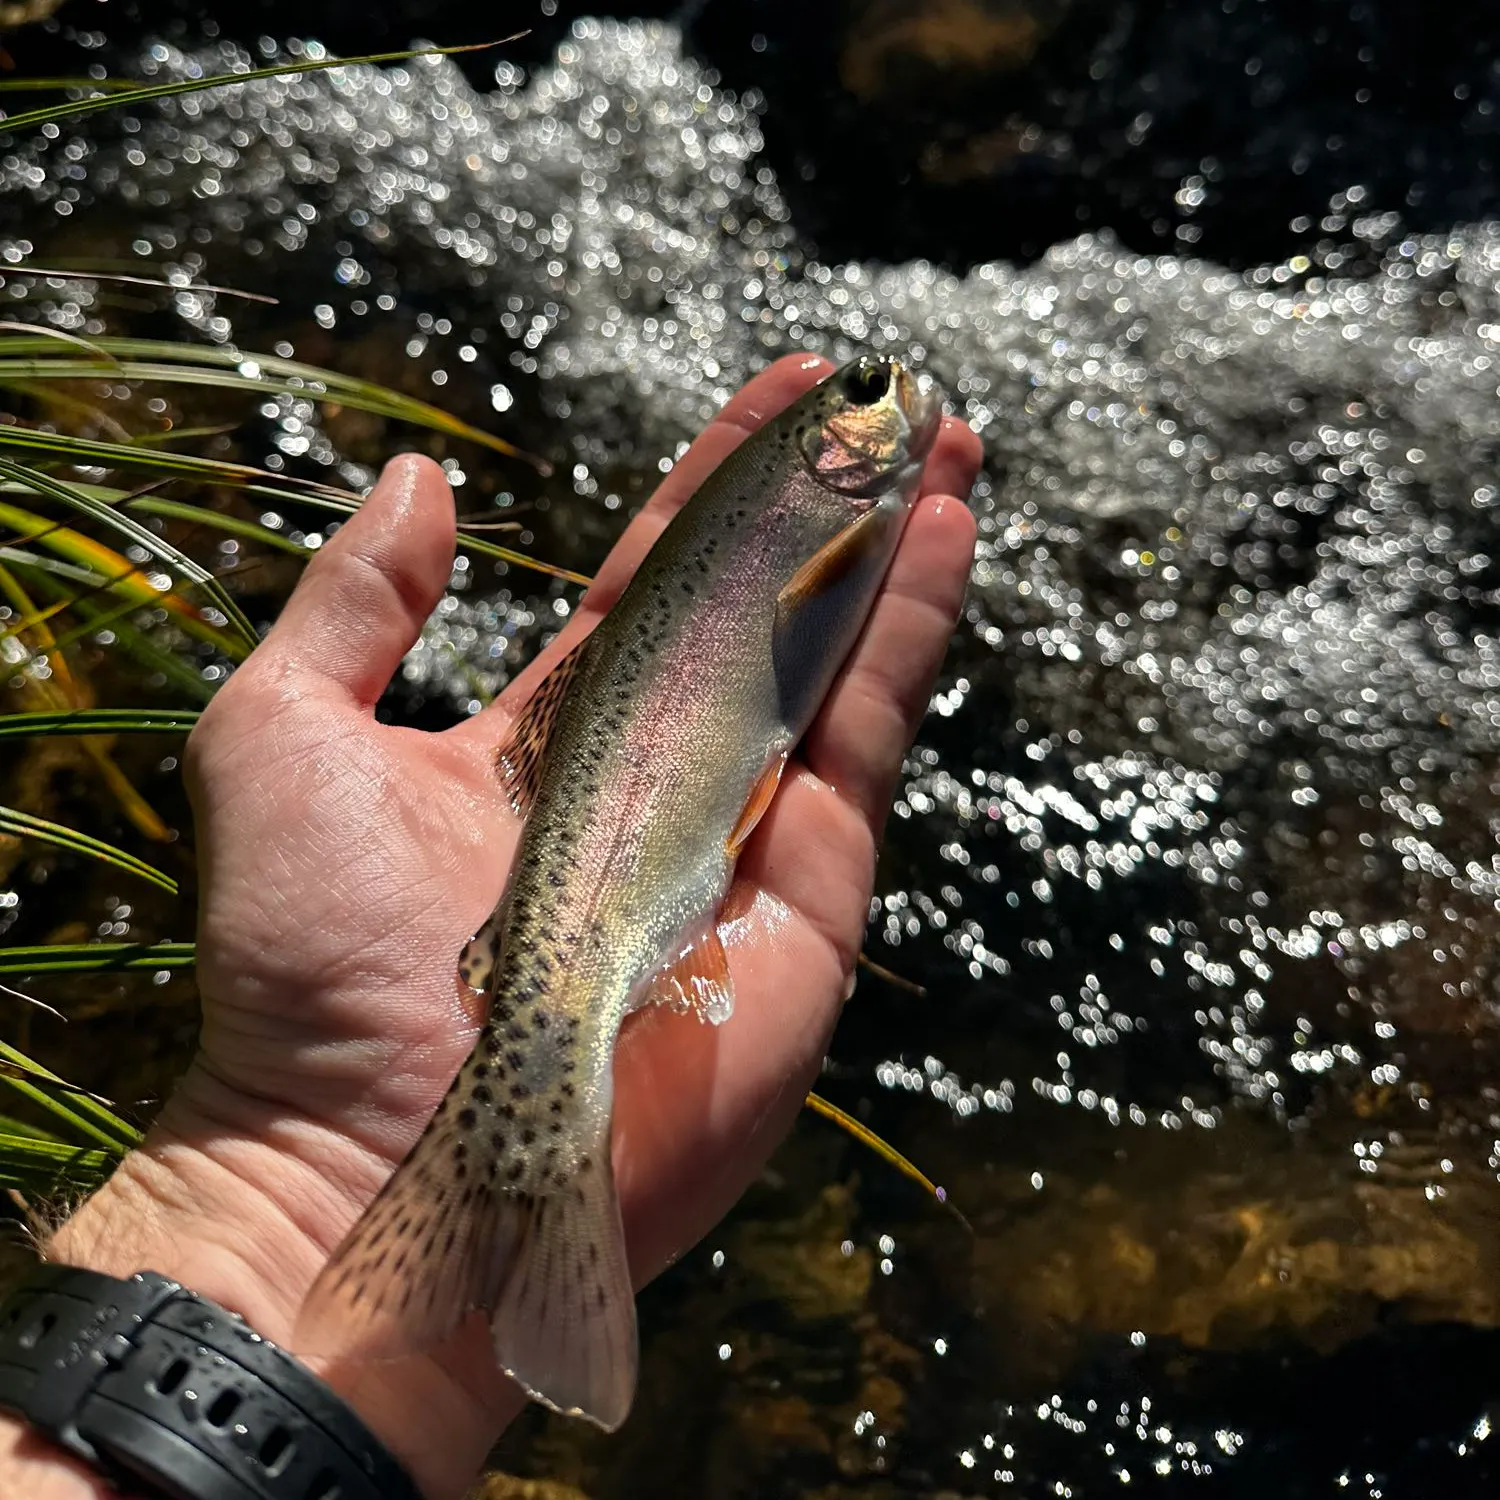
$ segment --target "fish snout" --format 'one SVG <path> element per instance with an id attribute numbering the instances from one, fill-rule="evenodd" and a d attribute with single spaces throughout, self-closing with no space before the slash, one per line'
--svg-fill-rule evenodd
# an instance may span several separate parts
<path id="1" fill-rule="evenodd" d="M 910 453 L 913 458 L 924 456 L 931 448 L 936 438 L 943 413 L 944 393 L 931 374 L 911 370 L 899 363 L 896 368 L 897 398 L 908 427 Z"/>

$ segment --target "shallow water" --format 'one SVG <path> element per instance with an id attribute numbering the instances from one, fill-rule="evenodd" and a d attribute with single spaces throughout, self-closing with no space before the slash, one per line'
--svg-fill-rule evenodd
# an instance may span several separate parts
<path id="1" fill-rule="evenodd" d="M 754 103 L 725 93 L 664 25 L 578 22 L 551 66 L 477 93 L 450 61 L 312 76 L 179 100 L 127 130 L 80 131 L 0 158 L 11 201 L 29 205 L 7 256 L 101 244 L 208 279 L 278 289 L 274 313 L 184 291 L 165 326 L 391 376 L 549 452 L 561 480 L 449 457 L 463 510 L 514 514 L 539 553 L 587 568 L 691 434 L 757 366 L 790 347 L 915 349 L 984 438 L 988 465 L 974 498 L 983 533 L 968 604 L 892 818 L 868 947 L 876 959 L 928 986 L 924 1001 L 866 976 L 837 1036 L 824 1088 L 919 1160 L 974 1221 L 974 1238 L 810 1118 L 729 1222 L 642 1299 L 646 1359 L 639 1413 L 614 1444 L 532 1413 L 504 1441 L 503 1465 L 575 1484 L 591 1495 L 1097 1495 L 1125 1486 L 1224 1494 L 1481 1495 L 1495 1480 L 1488 1412 L 1500 1393 L 1500 1122 L 1493 1083 L 1495 913 L 1500 903 L 1500 620 L 1494 540 L 1500 422 L 1500 225 L 1414 233 L 1357 183 L 1328 205 L 1320 239 L 1287 261 L 1236 271 L 1179 256 L 1144 257 L 1095 232 L 1022 265 L 824 264 L 808 252 L 766 161 Z M 430 720 L 470 711 L 560 624 L 570 591 L 466 559 L 387 708 Z M 243 455 L 360 484 L 380 455 L 362 432 L 289 397 L 269 404 Z M 49 293 L 54 325 L 84 335 L 132 316 L 82 283 Z M 141 71 L 219 70 L 231 56 L 161 45 Z M 3 299 L 39 306 L 32 283 L 7 277 Z"/>

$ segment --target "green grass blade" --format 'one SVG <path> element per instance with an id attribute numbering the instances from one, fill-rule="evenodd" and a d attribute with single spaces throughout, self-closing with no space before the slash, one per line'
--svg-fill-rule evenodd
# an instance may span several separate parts
<path id="1" fill-rule="evenodd" d="M 493 543 L 471 532 L 459 530 L 456 537 L 456 545 L 464 550 L 585 587 L 592 583 L 591 577 Z M 363 502 L 359 500 L 343 500 L 329 495 L 309 494 L 298 497 L 297 502 L 308 507 L 345 516 L 353 515 Z M 282 495 L 251 485 L 246 487 L 246 492 L 275 501 L 286 499 Z"/>
<path id="2" fill-rule="evenodd" d="M 188 942 L 161 942 L 152 944 L 101 943 L 43 945 L 0 948 L 0 974 L 27 976 L 46 973 L 157 970 L 191 968 L 195 962 L 196 944 Z"/>
<path id="3" fill-rule="evenodd" d="M 74 486 L 7 459 L 0 457 L 0 476 L 15 482 L 32 484 L 36 490 L 130 539 L 163 562 L 174 567 L 206 594 L 251 650 L 260 642 L 253 627 L 212 573 L 145 526 Z"/>
<path id="4" fill-rule="evenodd" d="M 113 1112 L 104 1101 L 75 1087 L 16 1049 L 0 1040 L 0 1061 L 32 1079 L 38 1080 L 60 1091 L 61 1098 L 49 1094 L 41 1101 L 52 1113 L 73 1123 L 80 1114 L 93 1123 L 82 1125 L 83 1131 L 107 1146 L 122 1150 L 140 1142 L 141 1132 Z M 20 1081 L 12 1073 L 3 1077 L 14 1086 Z"/>
<path id="5" fill-rule="evenodd" d="M 70 1108 L 69 1104 L 52 1092 L 5 1068 L 0 1067 L 0 1082 L 30 1101 L 69 1129 L 101 1146 L 117 1156 L 123 1155 L 132 1143 L 115 1137 L 110 1131 L 96 1124 L 81 1111 Z M 0 1045 L 0 1052 L 9 1052 L 13 1050 Z"/>
<path id="6" fill-rule="evenodd" d="M 143 513 L 188 521 L 228 534 L 253 540 L 262 545 L 299 557 L 310 557 L 314 550 L 255 522 L 236 517 L 204 506 L 152 497 L 125 501 L 126 508 Z M 295 501 L 297 497 L 285 496 L 282 502 Z"/>
<path id="7" fill-rule="evenodd" d="M 174 591 L 160 592 L 147 580 L 143 566 L 133 563 L 89 537 L 60 523 L 0 501 L 0 525 L 15 529 L 19 542 L 38 542 L 57 555 L 55 559 L 28 552 L 16 545 L 0 545 L 0 557 L 80 582 L 90 594 L 108 593 L 126 601 L 130 608 L 164 609 L 185 632 L 210 644 L 238 662 L 250 654 L 240 633 L 232 633 Z M 61 597 L 71 606 L 75 597 L 65 593 Z"/>
<path id="8" fill-rule="evenodd" d="M 105 709 L 20 713 L 0 716 L 0 739 L 20 737 L 92 734 L 146 733 L 185 733 L 191 730 L 199 718 L 199 711 L 170 709 Z"/>
<path id="9" fill-rule="evenodd" d="M 72 463 L 109 467 L 140 467 L 240 488 L 280 504 L 304 504 L 343 515 L 353 514 L 361 502 L 357 495 L 315 482 L 289 479 L 255 467 L 146 447 L 147 438 L 136 444 L 107 443 L 21 428 L 0 426 L 0 445 L 47 453 Z M 85 486 L 69 480 L 72 487 L 105 504 L 123 504 L 127 509 L 196 521 L 303 556 L 308 550 L 254 523 L 224 516 L 216 511 L 179 502 L 129 497 L 131 492 L 100 486 Z M 584 585 L 591 581 L 585 576 L 550 564 L 461 530 L 458 543 L 472 552 Z M 9 492 L 32 493 L 28 487 L 13 481 L 3 487 Z M 187 432 L 159 436 L 188 436 Z"/>
<path id="10" fill-rule="evenodd" d="M 69 608 L 87 622 L 75 631 L 56 636 L 60 650 L 77 638 L 107 629 L 112 631 L 120 648 L 137 662 L 163 678 L 164 682 L 183 694 L 205 705 L 211 700 L 218 685 L 205 680 L 199 671 L 172 651 L 158 645 L 146 632 L 134 626 L 129 617 L 136 612 L 136 606 L 102 609 L 90 602 L 74 597 Z"/>
<path id="11" fill-rule="evenodd" d="M 139 86 L 123 92 L 28 111 L 0 119 L 0 133 L 18 133 L 63 119 L 121 107 L 131 107 L 158 99 L 262 79 L 294 76 L 301 73 L 342 67 L 397 62 L 426 56 L 447 55 L 483 50 L 517 39 L 523 32 L 496 41 L 458 46 L 373 54 L 350 58 L 312 59 L 275 65 L 263 68 L 162 84 Z"/>
<path id="12" fill-rule="evenodd" d="M 234 483 L 253 478 L 275 482 L 280 477 L 255 467 L 160 449 L 154 446 L 104 442 L 17 426 L 0 426 L 0 446 L 43 453 L 71 464 L 110 468 L 143 467 L 162 473 L 184 474 L 211 482 Z"/>
<path id="13" fill-rule="evenodd" d="M 185 345 L 165 341 L 102 337 L 88 341 L 102 356 L 94 360 L 79 358 L 69 349 L 64 357 L 55 339 L 36 335 L 6 334 L 0 337 L 0 384 L 46 380 L 111 378 L 198 385 L 265 393 L 294 394 L 322 402 L 332 402 L 459 437 L 532 464 L 543 476 L 551 473 L 551 464 L 482 429 L 476 427 L 429 403 L 360 379 L 288 359 L 206 345 Z"/>
<path id="14" fill-rule="evenodd" d="M 25 275 L 52 280 L 84 280 L 167 289 L 177 292 L 201 292 L 241 299 L 277 307 L 280 301 L 275 297 L 217 284 L 175 281 L 163 278 L 79 268 L 37 266 L 31 262 L 5 267 L 5 276 Z M 128 264 L 135 265 L 140 263 L 132 260 Z"/>
<path id="15" fill-rule="evenodd" d="M 103 1146 L 115 1155 L 123 1155 L 129 1145 L 116 1139 L 107 1131 L 95 1125 L 81 1113 L 72 1109 L 55 1095 L 0 1067 L 0 1082 L 9 1087 L 79 1134 Z"/>
<path id="16" fill-rule="evenodd" d="M 122 1153 L 94 1148 L 59 1145 L 32 1137 L 0 1132 L 0 1187 L 47 1196 L 66 1188 L 87 1190 L 97 1186 L 110 1174 Z"/>
<path id="17" fill-rule="evenodd" d="M 71 851 L 113 866 L 125 872 L 146 880 L 175 895 L 178 891 L 177 882 L 148 863 L 110 844 L 61 825 L 9 807 L 0 806 L 0 832 L 32 839 Z"/>
<path id="18" fill-rule="evenodd" d="M 0 92 L 37 92 L 50 90 L 87 89 L 118 94 L 144 87 L 136 81 L 111 78 L 96 79 L 85 77 L 29 77 L 0 79 Z"/>
<path id="19" fill-rule="evenodd" d="M 70 612 L 81 617 L 83 623 L 69 631 L 55 633 L 53 650 L 63 651 L 76 641 L 106 629 L 113 632 L 119 645 L 129 656 L 181 692 L 206 705 L 217 688 L 181 657 L 153 642 L 147 633 L 133 626 L 129 617 L 151 605 L 131 600 L 106 609 L 58 580 L 63 579 L 79 582 L 87 589 L 99 590 L 110 582 L 73 565 L 28 553 L 24 549 L 0 546 L 0 560 L 26 579 L 28 585 L 47 594 L 50 599 L 65 601 Z"/>

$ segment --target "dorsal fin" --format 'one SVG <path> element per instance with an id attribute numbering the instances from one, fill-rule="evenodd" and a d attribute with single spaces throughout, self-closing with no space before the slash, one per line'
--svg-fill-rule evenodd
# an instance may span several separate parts
<path id="1" fill-rule="evenodd" d="M 538 685 L 519 711 L 497 753 L 496 766 L 515 812 L 524 817 L 534 801 L 540 780 L 545 750 L 567 692 L 580 663 L 587 640 L 568 652 Z"/>

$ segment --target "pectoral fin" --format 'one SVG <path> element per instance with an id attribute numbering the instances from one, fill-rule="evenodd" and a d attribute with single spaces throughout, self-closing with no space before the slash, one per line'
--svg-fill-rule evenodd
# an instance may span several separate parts
<path id="1" fill-rule="evenodd" d="M 898 542 L 907 509 L 900 497 L 885 497 L 822 546 L 797 570 L 778 593 L 772 641 L 773 660 L 782 722 L 798 735 L 803 731 L 824 698 L 838 668 L 853 645 Z"/>
<path id="2" fill-rule="evenodd" d="M 826 543 L 800 567 L 780 592 L 777 603 L 778 629 L 784 617 L 793 616 L 813 602 L 832 592 L 858 572 L 872 565 L 889 550 L 892 516 L 884 506 L 876 505 Z"/>
<path id="3" fill-rule="evenodd" d="M 515 811 L 522 815 L 529 811 L 540 782 L 545 750 L 567 692 L 576 674 L 586 641 L 566 654 L 540 683 L 520 710 L 497 754 L 497 768 Z"/>

